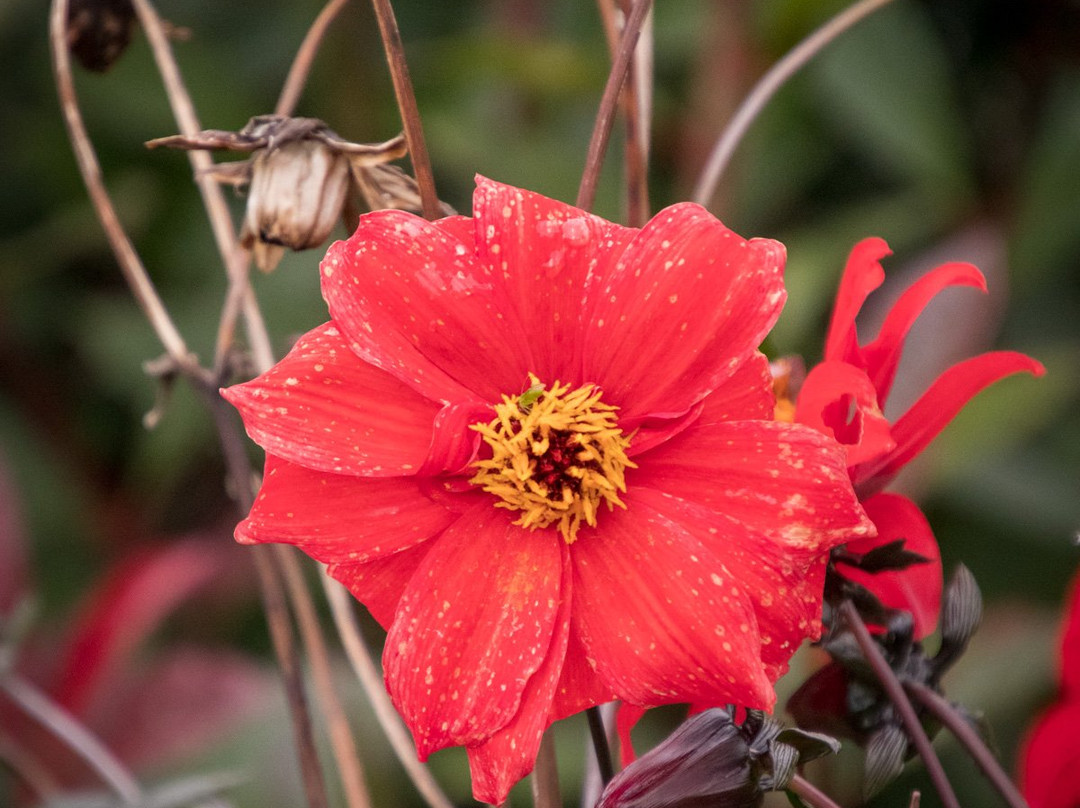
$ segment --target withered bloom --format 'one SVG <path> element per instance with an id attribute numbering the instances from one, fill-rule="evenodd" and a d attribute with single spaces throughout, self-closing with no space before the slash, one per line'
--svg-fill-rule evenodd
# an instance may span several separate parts
<path id="1" fill-rule="evenodd" d="M 747 718 L 741 726 L 736 724 L 727 708 L 711 708 L 688 719 L 663 742 L 615 776 L 604 790 L 596 808 L 754 808 L 761 805 L 765 791 L 786 789 L 798 765 L 839 750 L 839 743 L 826 736 L 784 727 L 758 711 L 747 711 Z"/>
<path id="2" fill-rule="evenodd" d="M 421 205 L 415 181 L 397 167 L 386 164 L 407 154 L 403 135 L 377 144 L 352 143 L 341 138 L 319 119 L 265 115 L 252 118 L 239 132 L 205 130 L 190 138 L 180 135 L 156 139 L 146 144 L 149 149 L 161 146 L 184 149 L 230 150 L 253 153 L 251 159 L 216 165 L 209 174 L 217 181 L 238 187 L 249 185 L 248 201 L 241 234 L 242 244 L 252 251 L 258 268 L 268 272 L 278 264 L 286 248 L 299 251 L 317 246 L 327 239 L 337 221 L 351 205 L 350 193 L 358 192 L 368 209 L 395 208 L 419 213 Z M 444 215 L 454 211 L 444 204 Z"/>
<path id="3" fill-rule="evenodd" d="M 129 44 L 135 17 L 135 12 L 130 0 L 69 0 L 66 32 L 68 49 L 86 69 L 97 72 L 105 72 L 119 57 Z"/>

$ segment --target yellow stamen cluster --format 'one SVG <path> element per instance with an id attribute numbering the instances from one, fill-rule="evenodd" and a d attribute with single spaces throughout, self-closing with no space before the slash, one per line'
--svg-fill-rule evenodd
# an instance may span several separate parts
<path id="1" fill-rule="evenodd" d="M 500 498 L 496 506 L 523 512 L 515 524 L 534 529 L 556 524 L 567 544 L 575 541 L 582 522 L 594 527 L 600 502 L 607 502 L 608 508 L 625 507 L 618 494 L 625 491 L 624 470 L 636 465 L 625 456 L 630 440 L 618 426 L 614 407 L 600 402 L 601 392 L 589 384 L 569 392 L 569 386 L 556 383 L 546 390 L 531 373 L 529 392 L 519 397 L 504 396 L 501 404 L 495 405 L 496 418 L 488 424 L 479 423 L 471 425 L 491 448 L 493 457 L 475 463 L 478 473 L 469 481 Z"/>

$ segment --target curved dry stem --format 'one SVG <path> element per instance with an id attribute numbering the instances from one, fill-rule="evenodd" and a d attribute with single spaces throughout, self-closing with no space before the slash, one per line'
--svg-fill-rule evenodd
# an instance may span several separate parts
<path id="1" fill-rule="evenodd" d="M 295 110 L 307 80 L 316 54 L 329 27 L 349 0 L 329 0 L 316 18 L 296 54 L 274 110 L 276 115 L 291 116 Z"/>
<path id="2" fill-rule="evenodd" d="M 375 664 L 361 635 L 352 606 L 352 598 L 345 588 L 329 577 L 325 572 L 321 577 L 332 615 L 348 659 L 370 702 L 378 721 L 403 767 L 423 798 L 431 808 L 453 808 L 452 804 L 430 773 L 426 766 L 419 761 L 412 739 L 392 704 L 386 691 L 382 676 Z"/>
<path id="3" fill-rule="evenodd" d="M 329 736 L 342 783 L 347 805 L 351 808 L 371 808 L 370 796 L 364 780 L 363 766 L 350 728 L 335 688 L 328 653 L 314 605 L 294 549 L 284 545 L 273 545 L 274 550 L 285 579 L 285 584 L 295 611 L 300 631 L 311 665 L 314 682 L 327 720 Z"/>
<path id="4" fill-rule="evenodd" d="M 833 799 L 799 774 L 795 774 L 788 785 L 788 789 L 796 794 L 805 802 L 814 808 L 842 808 Z"/>
<path id="5" fill-rule="evenodd" d="M 627 19 L 621 39 L 619 49 L 611 70 L 602 96 L 588 149 L 585 166 L 575 205 L 588 211 L 594 203 L 597 183 L 614 121 L 614 113 L 641 31 L 645 16 L 651 7 L 651 0 L 637 0 Z"/>
<path id="6" fill-rule="evenodd" d="M 872 668 L 886 694 L 895 707 L 901 718 L 908 736 L 922 759 L 928 774 L 946 808 L 960 808 L 959 803 L 940 761 L 933 749 L 930 740 L 925 732 L 911 703 L 905 694 L 903 686 L 890 667 L 878 646 L 874 641 L 853 604 L 845 600 L 839 609 L 852 631 L 863 655 Z"/>
<path id="7" fill-rule="evenodd" d="M 409 74 L 400 33 L 390 0 L 372 0 L 390 71 L 395 94 L 402 119 L 404 132 L 420 195 L 422 212 L 426 219 L 433 220 L 442 217 L 441 206 L 437 195 L 430 158 L 427 150 L 417 103 Z"/>
<path id="8" fill-rule="evenodd" d="M 860 0 L 827 22 L 799 43 L 759 79 L 718 139 L 708 159 L 690 199 L 702 205 L 708 205 L 714 195 L 721 176 L 746 131 L 778 89 L 820 51 L 850 27 L 873 12 L 888 4 L 892 0 Z"/>
<path id="9" fill-rule="evenodd" d="M 54 73 L 62 111 L 77 163 L 95 210 L 126 280 L 137 302 L 168 353 L 177 366 L 190 373 L 198 373 L 198 365 L 168 313 L 123 227 L 103 183 L 100 165 L 86 130 L 77 99 L 66 40 L 66 26 L 69 5 L 68 0 L 54 0 L 51 8 L 49 29 Z"/>
<path id="10" fill-rule="evenodd" d="M 561 788 L 559 778 L 556 758 L 554 738 L 549 728 L 542 737 L 534 769 L 531 778 L 531 789 L 533 800 L 533 808 L 562 808 Z"/>
<path id="11" fill-rule="evenodd" d="M 238 309 L 242 310 L 247 324 L 247 336 L 253 354 L 264 370 L 273 364 L 273 352 L 258 308 L 248 282 L 249 254 L 239 243 L 225 197 L 220 187 L 207 171 L 214 165 L 210 155 L 204 151 L 192 150 L 187 153 L 193 170 L 194 178 L 206 208 L 219 252 L 225 265 L 230 285 L 219 328 L 215 366 L 219 370 L 223 366 L 225 354 L 231 346 Z M 149 0 L 131 0 L 145 32 L 164 84 L 169 102 L 181 133 L 191 138 L 201 130 L 200 123 L 174 57 L 165 26 Z"/>
<path id="12" fill-rule="evenodd" d="M 904 687 L 917 701 L 946 726 L 968 752 L 995 788 L 1011 808 L 1029 808 L 1028 803 L 974 729 L 953 707 L 948 701 L 928 687 L 918 682 L 905 682 Z"/>
<path id="13" fill-rule="evenodd" d="M 101 741 L 73 716 L 30 683 L 14 673 L 7 673 L 0 677 L 0 687 L 18 707 L 73 752 L 78 755 L 119 798 L 123 805 L 137 806 L 142 804 L 144 795 L 139 783 L 120 761 L 107 749 Z"/>

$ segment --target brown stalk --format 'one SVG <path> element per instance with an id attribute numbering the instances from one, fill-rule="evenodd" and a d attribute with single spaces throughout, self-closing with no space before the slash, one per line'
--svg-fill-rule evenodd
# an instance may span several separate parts
<path id="1" fill-rule="evenodd" d="M 531 779 L 531 788 L 533 800 L 533 808 L 562 808 L 561 790 L 556 759 L 554 738 L 549 729 L 543 735 Z"/>
<path id="2" fill-rule="evenodd" d="M 372 0 L 380 31 L 402 120 L 405 137 L 416 178 L 424 217 L 430 220 L 440 218 L 442 214 L 436 190 L 432 168 L 423 133 L 422 124 L 405 57 L 403 43 L 390 0 Z"/>
<path id="3" fill-rule="evenodd" d="M 614 121 L 614 113 L 641 31 L 645 16 L 651 6 L 651 0 L 637 0 L 627 19 L 616 56 L 602 96 L 588 149 L 585 166 L 575 205 L 585 210 L 590 210 L 595 200 L 596 188 Z"/>
<path id="4" fill-rule="evenodd" d="M 799 774 L 795 774 L 789 783 L 787 788 L 799 796 L 802 800 L 815 808 L 842 808 L 833 799 Z"/>
<path id="5" fill-rule="evenodd" d="M 718 139 L 708 159 L 692 195 L 692 200 L 702 205 L 708 205 L 714 195 L 721 176 L 736 148 L 752 123 L 778 89 L 820 51 L 853 25 L 874 11 L 888 4 L 892 0 L 860 0 L 824 24 L 803 40 L 763 75 L 740 106 Z"/>
<path id="6" fill-rule="evenodd" d="M 950 783 L 910 701 L 905 694 L 903 686 L 890 667 L 878 646 L 874 641 L 853 604 L 845 599 L 840 610 L 856 639 L 864 657 L 871 666 L 882 687 L 899 714 L 909 737 L 923 761 L 928 773 L 946 808 L 959 808 L 959 803 Z"/>
<path id="7" fill-rule="evenodd" d="M 965 748 L 995 788 L 1011 808 L 1029 808 L 1027 802 L 978 734 L 948 701 L 930 688 L 918 682 L 905 682 L 904 687 L 921 705 L 942 722 Z"/>
<path id="8" fill-rule="evenodd" d="M 274 111 L 276 115 L 291 116 L 295 110 L 305 85 L 315 58 L 329 27 L 349 0 L 329 0 L 314 21 L 297 52 L 282 89 Z"/>

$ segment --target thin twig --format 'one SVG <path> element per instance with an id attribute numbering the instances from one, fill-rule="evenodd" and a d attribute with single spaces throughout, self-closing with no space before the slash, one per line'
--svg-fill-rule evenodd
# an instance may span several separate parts
<path id="1" fill-rule="evenodd" d="M 77 163 L 95 210 L 126 280 L 138 304 L 166 350 L 178 367 L 194 372 L 197 366 L 176 326 L 169 315 L 122 225 L 103 182 L 100 166 L 85 127 L 75 91 L 66 39 L 66 27 L 69 5 L 68 0 L 53 0 L 50 16 L 50 42 L 53 66 L 61 107 Z"/>
<path id="2" fill-rule="evenodd" d="M 432 220 L 442 217 L 441 208 L 436 190 L 432 168 L 423 133 L 422 124 L 405 57 L 403 43 L 390 0 L 372 0 L 380 31 L 402 120 L 405 137 L 419 190 L 422 212 L 425 218 Z"/>
<path id="3" fill-rule="evenodd" d="M 143 792 L 138 782 L 120 761 L 80 722 L 33 685 L 16 674 L 9 672 L 0 677 L 0 687 L 17 706 L 83 760 L 118 797 L 124 805 L 137 806 L 142 804 Z"/>
<path id="4" fill-rule="evenodd" d="M 890 667 L 878 646 L 874 641 L 853 604 L 845 599 L 840 610 L 853 633 L 866 660 L 870 664 L 882 687 L 899 714 L 909 737 L 923 761 L 928 773 L 946 808 L 959 808 L 959 802 L 927 735 L 922 726 L 911 703 L 905 694 L 903 686 Z"/>
<path id="5" fill-rule="evenodd" d="M 787 788 L 796 794 L 805 802 L 816 808 L 842 808 L 833 799 L 799 774 L 795 774 L 790 781 Z"/>
<path id="6" fill-rule="evenodd" d="M 295 548 L 284 545 L 273 545 L 279 565 L 284 574 L 285 584 L 296 614 L 301 636 L 311 664 L 313 678 L 327 723 L 331 744 L 341 779 L 347 805 L 351 808 L 369 808 L 371 801 L 364 779 L 363 766 L 341 703 L 337 696 L 329 663 L 329 657 L 315 608 L 296 555 Z"/>
<path id="7" fill-rule="evenodd" d="M 288 116 L 293 114 L 305 85 L 315 57 L 326 33 L 333 21 L 349 0 L 329 0 L 316 18 L 297 52 L 282 89 L 275 107 L 275 115 Z"/>
<path id="8" fill-rule="evenodd" d="M 1011 808 L 1028 808 L 1027 802 L 973 727 L 957 712 L 949 702 L 930 688 L 918 682 L 904 682 L 904 688 L 924 707 L 944 724 L 969 753 L 979 767 Z"/>
<path id="9" fill-rule="evenodd" d="M 649 118 L 641 113 L 647 102 L 640 97 L 648 91 L 651 74 L 642 70 L 640 66 L 651 61 L 648 56 L 651 51 L 651 10 L 644 24 L 630 64 L 630 80 L 624 82 L 620 93 L 619 104 L 625 123 L 624 168 L 626 188 L 627 226 L 642 227 L 649 217 L 648 183 L 647 179 Z M 617 57 L 621 28 L 615 0 L 597 0 L 610 53 L 613 60 Z M 630 0 L 619 0 L 624 14 L 628 8 Z"/>
<path id="10" fill-rule="evenodd" d="M 352 598 L 342 586 L 323 573 L 322 581 L 336 627 L 349 661 L 371 704 L 377 720 L 403 767 L 423 798 L 431 808 L 452 808 L 452 804 L 426 767 L 418 760 L 415 746 L 387 694 L 382 676 L 376 666 L 362 637 L 353 611 Z"/>
<path id="11" fill-rule="evenodd" d="M 606 730 L 601 712 L 599 707 L 591 707 L 586 709 L 586 715 L 592 741 L 595 752 L 599 774 L 601 779 L 602 787 L 606 786 L 611 780 L 614 775 L 614 767 Z"/>
<path id="12" fill-rule="evenodd" d="M 615 108 L 618 102 L 622 85 L 626 78 L 632 56 L 639 38 L 645 15 L 651 7 L 651 0 L 637 0 L 626 22 L 617 55 L 614 61 L 602 96 L 588 149 L 585 166 L 576 201 L 577 207 L 587 210 L 592 207 L 601 168 L 613 125 Z"/>
<path id="13" fill-rule="evenodd" d="M 533 808 L 562 808 L 561 790 L 556 759 L 554 738 L 549 728 L 542 738 L 531 780 L 531 788 L 533 800 Z"/>
<path id="14" fill-rule="evenodd" d="M 224 262 L 230 284 L 219 328 L 215 360 L 215 371 L 220 372 L 231 344 L 237 309 L 243 310 L 247 326 L 247 335 L 253 353 L 264 360 L 273 353 L 248 281 L 249 253 L 239 244 L 224 193 L 209 172 L 213 165 L 211 156 L 203 150 L 189 150 L 187 154 L 193 170 L 194 178 L 203 200 L 219 252 Z M 173 54 L 166 28 L 149 0 L 132 0 L 163 81 L 167 97 L 181 133 L 192 138 L 200 131 L 201 125 Z M 273 364 L 272 357 L 266 366 Z"/>
<path id="15" fill-rule="evenodd" d="M 736 148 L 749 127 L 778 89 L 821 50 L 854 24 L 878 9 L 888 4 L 892 0 L 860 0 L 827 22 L 799 43 L 762 76 L 742 103 L 718 139 L 708 159 L 692 195 L 692 200 L 702 205 L 708 205 L 714 195 L 721 176 Z"/>

